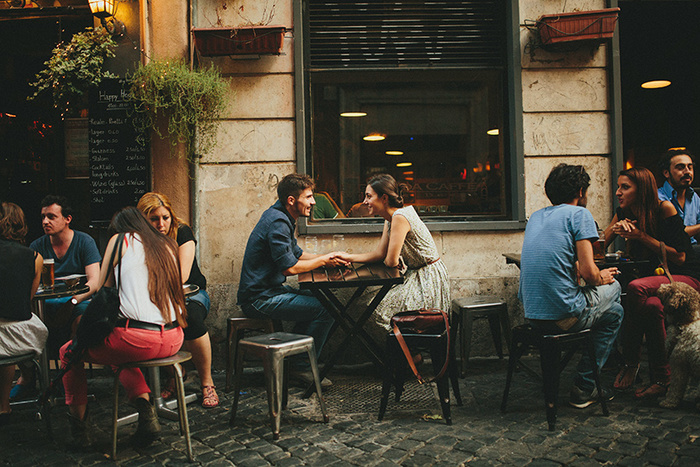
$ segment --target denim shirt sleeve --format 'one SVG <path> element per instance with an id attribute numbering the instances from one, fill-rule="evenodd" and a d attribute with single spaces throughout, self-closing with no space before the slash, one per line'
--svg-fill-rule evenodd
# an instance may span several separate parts
<path id="1" fill-rule="evenodd" d="M 297 246 L 290 224 L 281 219 L 277 219 L 271 224 L 268 233 L 267 240 L 269 245 L 271 256 L 279 272 L 284 271 L 295 265 L 302 253 L 301 248 Z"/>

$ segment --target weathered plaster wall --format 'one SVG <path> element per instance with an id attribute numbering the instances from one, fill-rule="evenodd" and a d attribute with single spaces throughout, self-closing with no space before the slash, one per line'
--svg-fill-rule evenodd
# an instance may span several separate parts
<path id="1" fill-rule="evenodd" d="M 151 27 L 148 35 L 150 39 L 146 45 L 148 59 L 176 59 L 187 60 L 189 56 L 188 2 L 147 2 L 141 7 L 146 9 L 146 16 Z M 178 157 L 171 152 L 171 143 L 168 138 L 162 139 L 152 132 L 151 142 L 152 168 L 152 186 L 154 191 L 166 194 L 177 211 L 177 215 L 184 220 L 192 223 L 191 210 L 191 178 L 189 164 L 184 156 L 183 144 L 178 146 Z M 168 123 L 161 117 L 160 127 L 164 128 Z"/>
<path id="2" fill-rule="evenodd" d="M 240 59 L 225 57 L 204 60 L 204 64 L 214 63 L 230 81 L 232 100 L 226 116 L 222 121 L 218 147 L 201 161 L 196 182 L 201 266 L 209 281 L 213 304 L 209 322 L 214 340 L 219 342 L 216 352 L 217 362 L 224 354 L 220 343 L 224 337 L 225 317 L 240 314 L 235 297 L 246 240 L 262 211 L 274 202 L 276 181 L 296 168 L 295 144 L 293 43 L 298 33 L 292 22 L 292 0 L 240 0 L 234 1 L 198 0 L 195 14 L 198 27 L 231 26 L 262 23 L 287 26 L 283 55 Z M 600 224 L 605 224 L 611 216 L 610 175 L 610 148 L 609 89 L 605 46 L 558 53 L 527 47 L 532 33 L 522 26 L 520 33 L 522 61 L 522 86 L 526 197 L 527 215 L 549 204 L 544 194 L 543 183 L 552 166 L 562 161 L 584 164 L 593 178 L 589 196 L 589 207 Z M 450 273 L 453 296 L 496 294 L 507 299 L 513 323 L 522 322 L 522 309 L 517 299 L 518 268 L 505 264 L 502 252 L 520 252 L 523 232 L 481 232 L 435 232 L 434 237 Z M 604 9 L 604 0 L 521 0 L 520 23 L 544 14 L 576 10 Z M 374 246 L 379 235 L 355 235 L 345 234 L 342 248 L 351 252 L 366 251 Z M 472 354 L 493 354 L 493 349 L 486 326 L 478 327 Z M 317 235 L 318 244 L 331 244 L 333 235 Z M 306 239 L 300 238 L 302 248 Z"/>

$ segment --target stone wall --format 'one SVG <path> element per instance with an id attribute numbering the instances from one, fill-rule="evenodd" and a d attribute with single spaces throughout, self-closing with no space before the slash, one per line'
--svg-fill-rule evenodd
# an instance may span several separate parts
<path id="1" fill-rule="evenodd" d="M 276 181 L 296 168 L 295 141 L 294 39 L 298 34 L 292 19 L 292 0 L 239 0 L 235 1 L 199 0 L 195 13 L 196 27 L 229 26 L 262 23 L 287 26 L 282 55 L 240 59 L 225 57 L 202 60 L 204 66 L 214 63 L 231 83 L 231 104 L 221 124 L 220 145 L 197 168 L 195 182 L 200 265 L 208 279 L 213 306 L 208 322 L 215 342 L 215 362 L 221 367 L 226 317 L 240 315 L 240 310 L 235 304 L 240 268 L 247 237 L 264 209 L 274 202 Z M 593 180 L 589 195 L 589 206 L 599 224 L 606 225 L 611 216 L 609 87 L 605 46 L 555 53 L 528 46 L 533 32 L 521 25 L 522 87 L 526 196 L 527 215 L 549 204 L 544 194 L 543 183 L 551 167 L 560 161 L 585 164 Z M 488 293 L 502 296 L 507 300 L 513 324 L 522 322 L 522 308 L 517 299 L 518 268 L 505 264 L 502 252 L 519 252 L 522 244 L 522 232 L 479 231 L 475 232 L 435 232 L 434 236 L 451 276 L 452 293 L 454 297 Z M 602 9 L 605 0 L 528 0 L 520 2 L 520 21 L 562 11 Z M 345 234 L 344 249 L 351 252 L 365 251 L 373 247 L 380 236 Z M 486 325 L 476 325 L 472 355 L 489 355 L 494 353 Z M 332 236 L 317 235 L 319 242 Z"/>

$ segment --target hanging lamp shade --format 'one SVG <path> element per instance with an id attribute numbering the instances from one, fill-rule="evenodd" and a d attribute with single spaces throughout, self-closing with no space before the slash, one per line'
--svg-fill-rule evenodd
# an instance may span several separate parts
<path id="1" fill-rule="evenodd" d="M 99 18 L 106 18 L 114 15 L 116 11 L 117 4 L 117 0 L 88 0 L 91 11 L 93 15 Z"/>

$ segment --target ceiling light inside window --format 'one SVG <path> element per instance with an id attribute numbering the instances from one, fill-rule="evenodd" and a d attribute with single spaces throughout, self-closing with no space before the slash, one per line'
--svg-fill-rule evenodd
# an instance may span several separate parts
<path id="1" fill-rule="evenodd" d="M 657 89 L 666 87 L 670 85 L 672 83 L 668 80 L 653 80 L 642 83 L 641 87 L 645 89 Z"/>
<path id="2" fill-rule="evenodd" d="M 493 135 L 491 136 L 499 135 L 499 130 L 498 128 L 494 128 L 487 131 L 487 135 Z"/>
<path id="3" fill-rule="evenodd" d="M 367 114 L 366 112 L 353 111 L 355 112 L 342 112 L 340 115 L 341 117 L 352 118 L 364 117 L 368 115 Z"/>
<path id="4" fill-rule="evenodd" d="M 363 137 L 363 140 L 368 141 L 383 141 L 386 137 L 385 135 L 379 134 L 373 133 L 375 134 L 370 134 Z"/>
<path id="5" fill-rule="evenodd" d="M 407 167 L 412 166 L 412 162 L 401 162 L 396 164 L 396 167 Z"/>
<path id="6" fill-rule="evenodd" d="M 404 154 L 404 152 L 403 151 L 393 150 L 388 150 L 390 151 L 386 151 L 385 154 L 391 156 L 400 156 Z"/>

